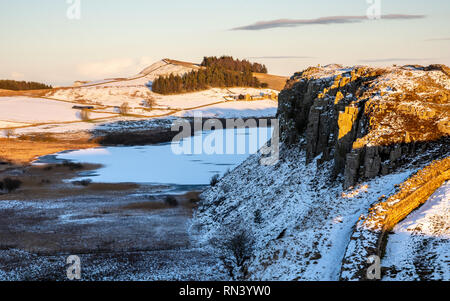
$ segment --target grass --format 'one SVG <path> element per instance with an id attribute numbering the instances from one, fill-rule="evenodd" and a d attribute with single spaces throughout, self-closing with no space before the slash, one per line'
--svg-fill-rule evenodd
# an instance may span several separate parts
<path id="1" fill-rule="evenodd" d="M 97 147 L 98 145 L 83 139 L 70 141 L 61 141 L 49 139 L 37 139 L 37 141 L 22 139 L 10 139 L 0 138 L 0 160 L 8 161 L 17 164 L 28 164 L 38 157 L 72 149 L 83 149 Z"/>
<path id="2" fill-rule="evenodd" d="M 283 90 L 284 87 L 288 78 L 288 77 L 274 75 L 259 73 L 253 73 L 254 76 L 262 83 L 266 83 L 268 84 L 268 88 L 273 89 L 279 91 Z"/>

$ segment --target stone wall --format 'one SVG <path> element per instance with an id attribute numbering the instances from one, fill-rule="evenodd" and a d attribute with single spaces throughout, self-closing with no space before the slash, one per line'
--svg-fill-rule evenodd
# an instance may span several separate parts
<path id="1" fill-rule="evenodd" d="M 402 184 L 401 184 L 398 192 L 390 197 L 385 201 L 377 204 L 369 210 L 368 215 L 361 218 L 356 227 L 351 239 L 351 247 L 347 249 L 346 255 L 344 256 L 341 277 L 342 280 L 365 280 L 367 268 L 368 268 L 367 258 L 372 255 L 376 255 L 383 258 L 387 241 L 387 235 L 395 226 L 412 212 L 426 202 L 433 193 L 447 181 L 450 180 L 450 156 L 444 159 L 435 161 L 419 171 Z"/>

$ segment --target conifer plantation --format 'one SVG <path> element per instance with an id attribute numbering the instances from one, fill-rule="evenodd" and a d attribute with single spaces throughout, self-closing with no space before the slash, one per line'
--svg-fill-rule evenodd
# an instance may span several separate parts
<path id="1" fill-rule="evenodd" d="M 35 82 L 18 81 L 12 80 L 0 80 L 0 89 L 11 90 L 17 91 L 24 90 L 29 90 L 48 89 L 52 89 L 52 86 L 41 83 Z"/>
<path id="2" fill-rule="evenodd" d="M 267 85 L 260 82 L 257 78 L 253 76 L 253 72 L 267 73 L 267 68 L 263 65 L 256 63 L 251 63 L 245 60 L 236 60 L 231 57 L 224 56 L 219 58 L 215 57 L 205 57 L 201 65 L 205 68 L 192 71 L 183 75 L 179 75 L 161 76 L 155 79 L 152 84 L 152 91 L 161 94 L 173 94 L 205 90 L 212 87 L 253 87 L 257 88 L 266 87 Z"/>
<path id="3" fill-rule="evenodd" d="M 252 63 L 247 60 L 243 60 L 235 59 L 231 56 L 223 56 L 219 58 L 215 57 L 204 57 L 203 62 L 202 60 L 201 66 L 207 67 L 220 66 L 226 69 L 230 70 L 243 72 L 249 69 L 251 72 L 262 73 L 267 73 L 268 71 L 266 66 L 258 63 Z"/>

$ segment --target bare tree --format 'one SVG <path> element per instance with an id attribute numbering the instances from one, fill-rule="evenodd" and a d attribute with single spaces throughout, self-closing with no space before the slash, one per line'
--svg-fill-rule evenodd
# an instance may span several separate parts
<path id="1" fill-rule="evenodd" d="M 120 106 L 119 111 L 121 115 L 127 115 L 129 112 L 130 108 L 128 102 L 125 102 Z"/>
<path id="2" fill-rule="evenodd" d="M 232 226 L 223 229 L 218 233 L 218 237 L 214 238 L 211 242 L 214 247 L 218 250 L 221 261 L 231 277 L 236 280 L 243 280 L 248 276 L 247 267 L 247 261 L 253 256 L 254 248 L 254 237 L 249 227 L 243 226 L 243 223 L 236 223 L 240 227 L 235 229 L 229 229 L 234 227 Z"/>
<path id="3" fill-rule="evenodd" d="M 12 129 L 5 129 L 4 132 L 4 136 L 9 139 L 10 138 L 13 136 L 14 136 L 14 130 Z"/>
<path id="4" fill-rule="evenodd" d="M 155 98 L 151 96 L 148 96 L 147 98 L 143 100 L 142 105 L 147 108 L 152 109 L 153 109 L 153 107 L 157 104 Z"/>

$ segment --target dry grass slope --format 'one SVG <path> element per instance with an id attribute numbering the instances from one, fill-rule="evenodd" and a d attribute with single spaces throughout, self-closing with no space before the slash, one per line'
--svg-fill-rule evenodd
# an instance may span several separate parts
<path id="1" fill-rule="evenodd" d="M 268 84 L 268 88 L 273 89 L 279 91 L 283 90 L 285 86 L 288 79 L 288 77 L 259 73 L 255 73 L 253 74 L 260 82 Z"/>
<path id="2" fill-rule="evenodd" d="M 96 147 L 99 145 L 87 141 L 87 139 L 76 139 L 72 141 L 37 141 L 13 139 L 5 139 L 1 138 L 0 141 L 1 148 L 0 149 L 0 160 L 7 161 L 16 164 L 27 164 L 34 160 L 38 157 L 59 152 L 66 150 L 91 148 Z"/>

